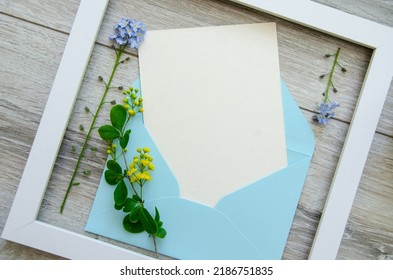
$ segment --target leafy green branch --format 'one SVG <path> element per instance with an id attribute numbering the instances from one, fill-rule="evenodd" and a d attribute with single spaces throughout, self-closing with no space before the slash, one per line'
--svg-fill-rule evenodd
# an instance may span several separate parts
<path id="1" fill-rule="evenodd" d="M 163 226 L 158 209 L 155 207 L 154 216 L 146 209 L 143 190 L 152 179 L 152 173 L 155 168 L 149 147 L 138 148 L 131 164 L 128 164 L 126 159 L 127 147 L 131 133 L 131 129 L 126 129 L 129 123 L 136 114 L 144 112 L 142 105 L 143 99 L 136 96 L 138 90 L 131 87 L 128 91 L 124 92 L 129 96 L 123 99 L 124 104 L 112 107 L 110 114 L 110 118 L 111 124 L 102 125 L 98 130 L 101 138 L 108 143 L 107 153 L 110 157 L 106 165 L 107 169 L 104 173 L 105 180 L 110 185 L 116 186 L 113 194 L 114 204 L 114 208 L 125 213 L 122 224 L 124 229 L 131 233 L 140 233 L 145 232 L 152 236 L 156 255 L 158 257 L 156 238 L 165 238 L 166 232 Z M 118 162 L 122 158 L 124 161 L 125 167 L 124 170 Z"/>

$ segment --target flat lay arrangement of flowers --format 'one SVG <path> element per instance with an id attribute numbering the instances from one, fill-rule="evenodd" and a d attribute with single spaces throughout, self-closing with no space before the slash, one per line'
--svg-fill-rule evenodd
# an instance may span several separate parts
<path id="1" fill-rule="evenodd" d="M 86 106 L 84 111 L 93 115 L 88 131 L 80 124 L 80 130 L 85 133 L 85 139 L 82 147 L 79 152 L 76 164 L 62 203 L 60 207 L 60 214 L 64 211 L 68 196 L 73 186 L 81 185 L 77 180 L 78 174 L 91 175 L 89 170 L 79 171 L 80 165 L 89 146 L 88 143 L 93 132 L 97 130 L 96 121 L 103 105 L 110 103 L 112 107 L 110 111 L 110 123 L 98 127 L 98 133 L 101 139 L 107 143 L 106 153 L 109 158 L 106 164 L 106 169 L 104 176 L 107 183 L 114 186 L 113 196 L 114 210 L 125 212 L 122 226 L 129 233 L 139 233 L 146 232 L 153 240 L 156 256 L 158 258 L 156 238 L 164 238 L 166 234 L 158 209 L 151 213 L 144 207 L 143 189 L 150 186 L 153 176 L 154 169 L 153 158 L 148 147 L 142 147 L 137 149 L 131 163 L 127 162 L 126 158 L 127 146 L 132 137 L 131 129 L 125 129 L 137 114 L 143 114 L 143 99 L 140 95 L 139 89 L 131 87 L 124 90 L 122 86 L 116 88 L 122 91 L 122 105 L 116 105 L 116 101 L 107 102 L 106 98 L 108 93 L 112 88 L 112 82 L 118 67 L 128 61 L 129 57 L 122 59 L 125 49 L 129 48 L 137 50 L 142 43 L 147 30 L 144 24 L 138 20 L 122 18 L 114 27 L 115 33 L 108 38 L 115 43 L 112 47 L 115 53 L 115 61 L 110 76 L 106 79 L 100 75 L 98 79 L 104 86 L 104 90 L 97 108 L 94 113 Z M 124 170 L 119 163 L 120 160 L 124 161 L 126 167 Z M 73 146 L 73 150 L 75 153 L 77 147 Z M 91 150 L 97 150 L 92 146 Z"/>
<path id="2" fill-rule="evenodd" d="M 154 211 L 149 211 L 145 206 L 145 189 L 154 187 L 154 173 L 155 169 L 154 158 L 150 148 L 146 146 L 139 147 L 135 150 L 129 151 L 127 147 L 133 136 L 132 125 L 135 117 L 144 113 L 143 98 L 139 89 L 134 87 L 112 86 L 113 79 L 119 66 L 129 61 L 129 57 L 123 58 L 126 49 L 129 48 L 137 50 L 143 42 L 147 30 L 144 24 L 138 20 L 122 18 L 119 22 L 114 25 L 114 34 L 108 37 L 114 44 L 112 48 L 115 54 L 115 58 L 109 78 L 98 76 L 98 81 L 104 85 L 103 92 L 97 107 L 94 111 L 87 107 L 83 110 L 93 117 L 87 130 L 80 124 L 80 131 L 86 135 L 83 144 L 79 151 L 73 146 L 74 153 L 78 153 L 77 160 L 63 200 L 60 209 L 60 214 L 64 211 L 68 196 L 74 186 L 79 186 L 78 175 L 90 176 L 90 170 L 80 171 L 80 166 L 87 150 L 97 151 L 97 149 L 89 146 L 89 141 L 93 133 L 98 133 L 99 137 L 106 143 L 106 148 L 102 155 L 108 157 L 104 168 L 103 177 L 108 185 L 113 188 L 113 210 L 123 214 L 122 223 L 118 225 L 131 234 L 145 234 L 147 238 L 151 238 L 154 245 L 155 254 L 158 259 L 157 238 L 164 239 L 167 234 L 158 208 L 154 207 Z M 336 67 L 340 67 L 342 72 L 346 72 L 345 68 L 341 66 L 338 60 L 340 52 L 340 47 L 333 55 L 326 54 L 324 58 L 335 57 L 330 72 L 322 75 L 320 79 L 327 79 L 326 90 L 322 93 L 323 99 L 317 108 L 317 112 L 313 117 L 313 122 L 325 125 L 335 114 L 335 110 L 340 105 L 334 101 L 331 94 L 338 91 L 333 82 L 334 75 Z M 97 120 L 101 110 L 106 105 L 110 106 L 109 115 L 105 124 L 97 124 Z M 107 101 L 107 94 L 112 88 L 121 91 L 121 102 Z"/>

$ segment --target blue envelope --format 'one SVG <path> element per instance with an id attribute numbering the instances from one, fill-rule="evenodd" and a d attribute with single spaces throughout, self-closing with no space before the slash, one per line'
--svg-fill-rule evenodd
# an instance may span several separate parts
<path id="1" fill-rule="evenodd" d="M 145 127 L 141 116 L 136 117 L 131 124 L 132 136 L 128 147 L 128 151 L 133 151 L 138 147 L 149 146 L 156 167 L 153 175 L 154 186 L 144 189 L 145 205 L 152 212 L 155 206 L 160 210 L 160 215 L 168 234 L 164 239 L 156 239 L 159 253 L 180 259 L 281 259 L 314 150 L 315 142 L 311 128 L 293 99 L 283 81 L 281 85 L 285 125 L 288 167 L 282 169 L 222 198 L 217 205 L 213 208 L 184 199 L 179 197 L 179 186 L 177 181 Z M 146 233 L 132 234 L 125 231 L 122 226 L 122 221 L 125 213 L 114 209 L 113 193 L 114 187 L 107 184 L 102 176 L 85 230 L 94 233 L 150 250 L 154 250 L 152 239 Z M 132 85 L 140 89 L 139 80 Z"/>

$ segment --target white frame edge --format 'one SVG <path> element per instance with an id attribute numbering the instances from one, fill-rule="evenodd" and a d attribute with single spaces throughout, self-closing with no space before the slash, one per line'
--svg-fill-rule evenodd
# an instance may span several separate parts
<path id="1" fill-rule="evenodd" d="M 37 217 L 41 204 L 64 134 L 75 101 L 109 0 L 82 0 L 77 14 L 35 138 L 7 221 L 2 234 L 2 238 L 72 259 L 150 259 L 150 257 L 73 232 L 38 221 Z M 373 49 L 373 54 L 335 174 L 310 254 L 309 259 L 335 259 L 340 245 L 342 236 L 361 177 L 379 118 L 393 75 L 393 29 L 307 0 L 292 1 L 288 0 L 231 0 L 233 1 L 288 20 Z M 54 141 L 46 141 L 46 131 L 50 131 Z M 324 14 L 323 21 L 319 15 Z"/>

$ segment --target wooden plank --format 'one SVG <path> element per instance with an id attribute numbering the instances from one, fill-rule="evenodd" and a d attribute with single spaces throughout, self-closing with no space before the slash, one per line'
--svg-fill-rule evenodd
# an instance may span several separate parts
<path id="1" fill-rule="evenodd" d="M 349 0 L 312 0 L 312 1 L 328 6 L 338 9 L 347 13 L 353 14 L 387 26 L 393 27 L 393 6 L 389 1 L 383 0 L 372 1 L 364 0 L 355 0 L 357 1 Z"/>
<path id="2" fill-rule="evenodd" d="M 80 0 L 70 0 L 60 5 L 58 1 L 54 0 L 39 1 L 31 0 L 6 0 L 0 2 L 0 9 L 1 13 L 7 14 L 27 21 L 33 23 L 69 34 L 80 2 Z"/>

